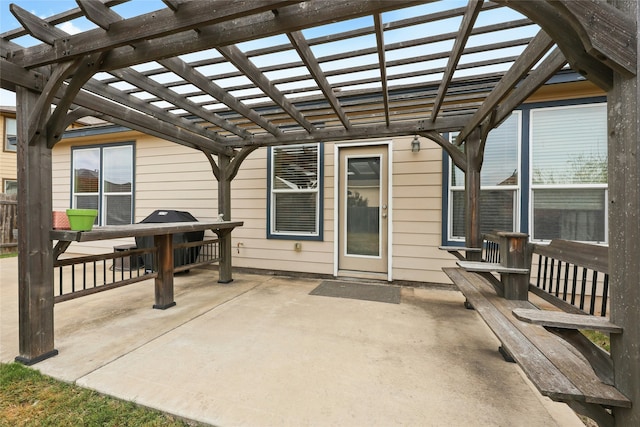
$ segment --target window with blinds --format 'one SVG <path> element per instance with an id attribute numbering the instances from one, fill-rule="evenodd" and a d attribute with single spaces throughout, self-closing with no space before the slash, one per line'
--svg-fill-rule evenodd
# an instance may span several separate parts
<path id="1" fill-rule="evenodd" d="M 531 172 L 532 240 L 550 240 L 556 238 L 594 242 L 607 242 L 606 221 L 606 207 L 608 194 L 607 177 L 607 116 L 605 103 L 586 105 L 535 109 L 531 111 Z"/>
<path id="2" fill-rule="evenodd" d="M 131 224 L 133 220 L 133 190 L 134 178 L 133 167 L 134 163 L 133 150 L 133 144 L 122 144 L 72 148 L 72 207 L 82 209 L 97 209 L 99 213 L 96 219 L 96 225 L 120 225 Z"/>
<path id="3" fill-rule="evenodd" d="M 517 230 L 519 191 L 520 187 L 519 176 L 519 153 L 521 129 L 521 112 L 516 111 L 497 128 L 489 133 L 486 144 L 483 165 L 481 171 L 480 217 L 481 229 L 483 233 L 489 232 L 494 230 L 513 231 Z M 451 172 L 449 202 L 449 240 L 463 240 L 465 235 L 465 214 L 464 173 L 451 162 Z"/>
<path id="4" fill-rule="evenodd" d="M 269 148 L 269 217 L 268 236 L 272 238 L 296 238 L 321 239 L 321 211 L 322 169 L 321 165 L 322 153 L 322 146 L 318 144 L 305 144 Z"/>

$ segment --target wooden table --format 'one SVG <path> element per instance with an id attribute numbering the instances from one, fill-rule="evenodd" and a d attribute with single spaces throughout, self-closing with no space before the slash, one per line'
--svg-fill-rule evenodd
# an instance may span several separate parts
<path id="1" fill-rule="evenodd" d="M 155 279 L 155 303 L 153 307 L 157 309 L 165 309 L 175 305 L 173 287 L 173 272 L 174 268 L 173 249 L 173 234 L 197 231 L 211 230 L 218 235 L 220 251 L 219 278 L 219 283 L 228 283 L 232 281 L 231 266 L 231 231 L 236 227 L 244 225 L 242 221 L 202 221 L 200 222 L 144 223 L 128 225 L 96 227 L 90 231 L 52 230 L 50 234 L 50 239 L 58 241 L 54 249 L 54 257 L 56 258 L 66 250 L 71 242 L 83 242 L 114 239 L 128 237 L 134 237 L 153 236 L 158 258 L 158 273 Z"/>

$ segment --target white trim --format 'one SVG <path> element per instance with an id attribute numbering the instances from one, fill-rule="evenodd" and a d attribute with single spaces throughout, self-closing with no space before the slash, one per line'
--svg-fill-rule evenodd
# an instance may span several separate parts
<path id="1" fill-rule="evenodd" d="M 523 114 L 521 110 L 514 110 L 509 118 L 516 115 L 516 138 L 517 140 L 516 145 L 517 153 L 516 157 L 517 177 L 517 183 L 514 185 L 506 185 L 502 186 L 494 185 L 481 185 L 481 191 L 513 191 L 513 227 L 514 231 L 519 231 L 521 227 L 522 205 L 522 158 L 523 154 L 522 145 Z M 449 167 L 447 173 L 449 174 L 448 185 L 448 205 L 446 215 L 447 227 L 447 233 L 446 237 L 447 241 L 464 242 L 464 237 L 453 236 L 453 198 L 452 196 L 454 191 L 464 191 L 466 185 L 452 185 L 455 165 L 449 157 Z M 453 132 L 448 135 L 451 142 L 457 132 Z"/>
<path id="2" fill-rule="evenodd" d="M 388 260 L 387 271 L 387 281 L 391 282 L 393 279 L 393 218 L 392 214 L 393 210 L 393 167 L 393 140 L 385 141 L 370 141 L 351 143 L 346 142 L 334 144 L 334 189 L 333 193 L 334 209 L 334 260 L 333 273 L 334 277 L 338 277 L 339 267 L 339 214 L 339 178 L 340 172 L 339 168 L 340 162 L 340 148 L 362 147 L 387 146 L 388 175 L 387 180 L 388 201 L 387 206 L 387 256 Z"/>
<path id="3" fill-rule="evenodd" d="M 609 244 L 609 230 L 608 212 L 609 198 L 609 189 L 608 182 L 605 184 L 600 183 L 586 184 L 582 183 L 576 184 L 533 184 L 533 151 L 535 142 L 533 137 L 534 121 L 534 116 L 536 112 L 559 110 L 567 111 L 566 110 L 590 108 L 598 106 L 604 106 L 606 111 L 607 102 L 597 102 L 573 105 L 552 106 L 533 108 L 529 110 L 529 126 L 528 130 L 529 140 L 528 154 L 529 181 L 527 198 L 528 198 L 528 232 L 530 241 L 538 243 L 546 243 L 550 241 L 534 238 L 534 205 L 533 194 L 534 190 L 549 189 L 567 190 L 576 189 L 605 189 L 604 200 L 604 242 L 590 241 L 586 243 L 599 244 Z M 607 157 L 609 155 L 607 146 Z"/>

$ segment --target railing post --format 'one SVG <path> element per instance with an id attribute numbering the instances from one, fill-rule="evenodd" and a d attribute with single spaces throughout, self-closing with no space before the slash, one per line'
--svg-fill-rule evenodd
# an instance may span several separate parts
<path id="1" fill-rule="evenodd" d="M 231 172 L 230 157 L 225 155 L 220 154 L 218 157 L 220 172 L 218 179 L 218 209 L 220 214 L 223 214 L 223 218 L 226 222 L 231 220 Z M 219 283 L 229 283 L 233 281 L 232 274 L 232 253 L 231 230 L 220 230 L 215 232 L 219 238 L 220 261 L 219 262 Z"/>
<path id="2" fill-rule="evenodd" d="M 523 268 L 530 269 L 531 263 L 531 248 L 528 242 L 528 234 L 515 232 L 498 232 L 500 256 L 500 264 L 509 268 Z M 501 281 L 504 285 L 504 295 L 505 299 L 516 300 L 528 300 L 529 274 L 501 273 Z"/>
<path id="3" fill-rule="evenodd" d="M 481 132 L 477 129 L 470 134 L 465 143 L 465 152 L 467 163 L 467 169 L 465 173 L 465 246 L 471 248 L 482 248 L 483 241 L 482 238 L 480 220 L 480 192 L 481 186 L 480 179 L 480 175 L 482 163 L 481 142 Z M 482 257 L 482 252 L 466 252 L 466 259 L 472 261 L 481 261 Z"/>
<path id="4" fill-rule="evenodd" d="M 29 136 L 37 123 L 31 120 L 31 116 L 38 116 L 41 111 L 33 111 L 37 104 L 38 94 L 18 86 L 17 91 L 17 122 L 18 143 L 17 150 L 18 172 L 18 239 L 19 243 L 18 268 L 19 273 L 18 308 L 19 355 L 15 360 L 21 363 L 31 365 L 59 353 L 54 347 L 54 289 L 53 266 L 53 246 L 49 234 L 52 227 L 52 197 L 51 188 L 52 164 L 51 149 L 47 147 L 46 133 L 36 133 L 33 145 L 29 145 Z"/>

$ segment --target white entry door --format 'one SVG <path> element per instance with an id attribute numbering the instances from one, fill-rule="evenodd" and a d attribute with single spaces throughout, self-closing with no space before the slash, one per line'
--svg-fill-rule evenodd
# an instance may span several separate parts
<path id="1" fill-rule="evenodd" d="M 343 271 L 387 273 L 388 265 L 388 147 L 384 145 L 374 146 L 344 147 L 339 150 L 339 173 L 338 222 L 339 226 L 338 239 L 338 270 Z"/>

